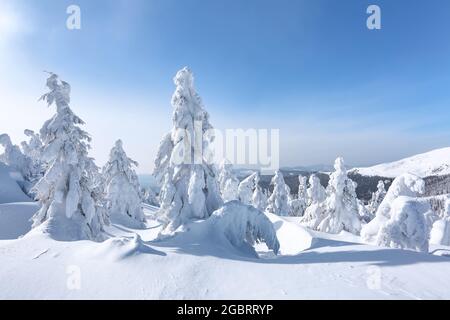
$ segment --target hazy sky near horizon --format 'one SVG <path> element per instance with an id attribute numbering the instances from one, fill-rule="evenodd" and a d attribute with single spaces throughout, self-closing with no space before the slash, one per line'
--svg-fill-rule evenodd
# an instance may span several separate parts
<path id="1" fill-rule="evenodd" d="M 72 85 L 72 109 L 87 123 L 85 129 L 93 136 L 92 155 L 103 165 L 116 139 L 121 138 L 128 155 L 140 163 L 139 173 L 151 172 L 158 144 L 163 135 L 170 130 L 172 109 L 170 101 L 174 88 L 172 79 L 178 69 L 188 65 L 195 73 L 197 89 L 211 117 L 212 124 L 219 129 L 252 128 L 280 129 L 281 166 L 328 164 L 341 154 L 349 164 L 364 166 L 393 160 L 437 148 L 450 146 L 450 1 L 324 0 L 95 0 L 0 0 L 0 133 L 9 133 L 17 145 L 24 139 L 23 130 L 27 128 L 37 131 L 55 111 L 36 99 L 46 91 L 44 69 L 55 72 Z M 366 10 L 369 4 L 379 4 L 382 14 L 382 30 L 371 31 L 366 28 Z M 81 7 L 81 30 L 68 30 L 66 9 L 71 3 Z"/>

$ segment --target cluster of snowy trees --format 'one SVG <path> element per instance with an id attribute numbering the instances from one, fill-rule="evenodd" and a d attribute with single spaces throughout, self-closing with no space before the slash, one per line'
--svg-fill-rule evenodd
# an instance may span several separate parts
<path id="1" fill-rule="evenodd" d="M 297 195 L 292 195 L 281 171 L 277 171 L 271 181 L 271 193 L 260 186 L 260 172 L 254 172 L 241 181 L 237 177 L 230 162 L 224 160 L 218 169 L 212 161 L 214 137 L 209 115 L 195 89 L 193 73 L 187 68 L 182 68 L 174 77 L 175 91 L 172 98 L 173 114 L 173 128 L 162 138 L 155 161 L 154 176 L 162 187 L 158 196 L 152 189 L 142 190 L 135 169 L 139 164 L 126 156 L 121 139 L 114 144 L 104 168 L 99 168 L 89 154 L 91 136 L 81 128 L 85 124 L 70 108 L 70 85 L 51 73 L 47 81 L 48 92 L 40 98 L 56 108 L 56 114 L 44 123 L 39 133 L 28 130 L 24 131 L 29 141 L 22 142 L 20 147 L 13 144 L 9 136 L 5 134 L 0 135 L 0 144 L 4 150 L 0 160 L 10 166 L 24 181 L 25 191 L 42 205 L 33 218 L 33 228 L 39 228 L 57 239 L 89 239 L 100 241 L 106 238 L 104 228 L 112 222 L 134 228 L 144 228 L 146 220 L 142 203 L 158 206 L 157 218 L 163 225 L 161 236 L 169 236 L 184 230 L 189 223 L 195 220 L 208 220 L 210 225 L 222 224 L 220 229 L 228 240 L 237 246 L 252 245 L 256 241 L 263 241 L 277 253 L 279 246 L 275 231 L 264 213 L 299 217 L 302 224 L 314 230 L 331 233 L 349 232 L 362 237 L 365 241 L 382 246 L 411 249 L 426 252 L 430 242 L 450 245 L 450 196 L 444 196 L 439 201 L 440 211 L 433 210 L 430 200 L 420 196 L 424 191 L 424 181 L 417 176 L 406 174 L 396 178 L 389 189 L 380 181 L 369 203 L 365 205 L 356 195 L 356 183 L 348 177 L 343 158 L 337 158 L 326 189 L 315 174 L 308 177 L 299 176 L 299 186 Z"/>
<path id="2" fill-rule="evenodd" d="M 8 135 L 4 134 L 0 136 L 0 142 L 5 152 L 0 156 L 0 160 L 8 165 L 28 183 L 29 188 L 25 191 L 42 205 L 33 218 L 33 228 L 40 227 L 55 239 L 70 240 L 87 239 L 100 240 L 104 238 L 104 226 L 115 220 L 135 226 L 144 222 L 145 218 L 141 207 L 142 195 L 133 166 L 137 166 L 136 162 L 127 157 L 119 140 L 111 151 L 109 160 L 102 170 L 95 164 L 94 159 L 88 156 L 91 139 L 90 135 L 80 127 L 85 123 L 70 109 L 70 84 L 60 80 L 56 74 L 51 73 L 46 83 L 50 91 L 41 97 L 50 106 L 54 104 L 56 108 L 56 114 L 44 123 L 38 134 L 30 130 L 24 130 L 30 141 L 21 142 L 21 147 L 13 145 Z"/>

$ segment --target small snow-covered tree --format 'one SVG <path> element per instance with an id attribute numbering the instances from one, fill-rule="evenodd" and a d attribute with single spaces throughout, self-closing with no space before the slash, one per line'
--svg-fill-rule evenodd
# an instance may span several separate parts
<path id="1" fill-rule="evenodd" d="M 290 215 L 293 216 L 302 217 L 304 214 L 307 207 L 307 177 L 305 177 L 300 175 L 298 176 L 299 180 L 299 187 L 298 191 L 297 198 L 292 198 L 290 201 L 289 205 L 291 210 Z"/>
<path id="2" fill-rule="evenodd" d="M 391 217 L 391 206 L 395 199 L 401 196 L 416 197 L 424 192 L 425 184 L 421 178 L 413 174 L 407 173 L 396 178 L 392 183 L 386 195 L 378 208 L 375 218 L 363 227 L 361 231 L 361 235 L 364 240 L 369 243 L 375 241 L 379 231 L 386 221 L 388 221 Z"/>
<path id="3" fill-rule="evenodd" d="M 160 219 L 164 222 L 164 233 L 171 234 L 179 227 L 193 219 L 203 219 L 207 218 L 222 205 L 216 169 L 209 161 L 212 154 L 211 145 L 214 141 L 214 137 L 209 119 L 209 114 L 205 111 L 200 98 L 194 89 L 194 78 L 192 73 L 188 68 L 184 68 L 176 74 L 174 81 L 176 88 L 172 98 L 172 105 L 174 109 L 173 118 L 173 128 L 171 133 L 166 135 L 160 144 L 155 163 L 154 176 L 162 183 L 161 198 L 161 206 L 159 212 Z"/>
<path id="4" fill-rule="evenodd" d="M 268 198 L 266 194 L 264 192 L 262 188 L 259 184 L 260 180 L 260 175 L 258 174 L 255 179 L 255 188 L 253 192 L 252 199 L 252 205 L 257 209 L 264 212 L 267 206 L 267 202 Z"/>
<path id="5" fill-rule="evenodd" d="M 326 192 L 325 188 L 321 185 L 320 180 L 314 173 L 309 179 L 309 183 L 310 187 L 307 189 L 308 203 L 305 213 L 300 222 L 312 229 L 316 230 L 320 222 L 324 219 L 324 215 L 325 207 L 324 202 L 326 199 Z"/>
<path id="6" fill-rule="evenodd" d="M 41 156 L 43 147 L 40 137 L 39 133 L 36 133 L 32 130 L 26 129 L 25 131 L 24 129 L 24 133 L 29 139 L 30 140 L 21 142 L 21 146 L 24 154 L 30 158 L 34 161 L 40 161 Z"/>
<path id="7" fill-rule="evenodd" d="M 449 195 L 445 202 L 445 206 L 444 210 L 443 217 L 434 222 L 432 226 L 430 238 L 430 243 L 440 245 L 450 246 L 450 195 Z"/>
<path id="8" fill-rule="evenodd" d="M 428 252 L 429 244 L 429 230 L 425 216 L 431 209 L 428 203 L 417 201 L 413 198 L 401 196 L 395 199 L 391 205 L 390 218 L 382 226 L 377 236 L 376 243 L 380 246 L 385 246 L 395 248 L 410 249 L 422 252 Z"/>
<path id="9" fill-rule="evenodd" d="M 154 206 L 158 206 L 159 204 L 159 202 L 157 194 L 152 188 L 148 187 L 149 188 L 142 189 L 141 191 L 143 202 L 150 205 Z"/>
<path id="10" fill-rule="evenodd" d="M 220 167 L 220 171 L 219 175 L 218 180 L 223 201 L 226 202 L 236 200 L 238 200 L 239 196 L 238 191 L 239 185 L 239 181 L 233 171 L 233 167 L 231 163 L 227 160 L 223 160 Z"/>
<path id="11" fill-rule="evenodd" d="M 252 199 L 254 190 L 256 186 L 256 181 L 258 178 L 258 172 L 255 172 L 240 182 L 239 186 L 238 187 L 239 201 L 240 201 L 245 204 L 250 205 L 252 204 Z"/>
<path id="12" fill-rule="evenodd" d="M 309 179 L 309 183 L 310 187 L 307 190 L 308 205 L 314 204 L 315 203 L 319 203 L 323 202 L 326 198 L 326 192 L 325 188 L 321 185 L 320 180 L 317 176 L 318 175 L 312 174 Z"/>
<path id="13" fill-rule="evenodd" d="M 373 217 L 374 217 L 378 208 L 386 195 L 385 185 L 383 181 L 381 180 L 380 180 L 377 185 L 377 191 L 373 193 L 372 192 L 372 197 L 368 205 L 368 210 L 373 219 Z"/>
<path id="14" fill-rule="evenodd" d="M 23 132 L 28 138 L 29 136 L 29 141 L 25 141 L 21 142 L 22 152 L 23 150 L 24 155 L 30 159 L 30 166 L 31 166 L 30 170 L 33 177 L 32 180 L 35 181 L 41 178 L 45 171 L 45 164 L 42 160 L 43 145 L 39 134 L 31 130 L 27 129 Z"/>
<path id="15" fill-rule="evenodd" d="M 271 195 L 268 200 L 267 211 L 274 214 L 282 216 L 287 216 L 290 212 L 288 201 L 289 203 L 289 190 L 284 180 L 283 174 L 278 170 L 275 174 L 270 183 L 273 185 L 273 191 Z"/>
<path id="16" fill-rule="evenodd" d="M 91 168 L 92 160 L 88 156 L 89 143 L 91 139 L 89 135 L 78 126 L 85 123 L 71 111 L 69 106 L 70 100 L 70 84 L 60 80 L 56 74 L 51 74 L 47 81 L 50 92 L 40 98 L 46 100 L 49 106 L 56 103 L 56 114 L 49 120 L 45 122 L 40 132 L 43 143 L 42 158 L 48 165 L 45 174 L 34 187 L 36 198 L 41 204 L 41 209 L 33 216 L 33 227 L 42 226 L 43 230 L 54 238 L 64 240 L 74 240 L 85 239 L 100 240 L 104 238 L 103 231 L 104 220 L 102 216 L 97 210 L 94 194 Z"/>
<path id="17" fill-rule="evenodd" d="M 317 228 L 320 231 L 331 233 L 339 233 L 342 231 L 346 231 L 355 234 L 359 234 L 361 227 L 361 223 L 359 217 L 358 206 L 354 182 L 347 177 L 347 171 L 346 171 L 343 158 L 340 157 L 335 160 L 335 171 L 330 175 L 330 179 L 328 187 L 328 196 L 325 202 L 325 207 L 324 218 L 320 223 Z"/>
<path id="18" fill-rule="evenodd" d="M 124 150 L 122 140 L 117 140 L 115 145 L 111 150 L 109 158 L 103 169 L 103 175 L 105 180 L 106 192 L 106 197 L 108 214 L 112 222 L 123 224 L 130 227 L 144 227 L 145 217 L 141 204 L 142 202 L 140 191 L 140 187 L 137 175 L 133 167 L 137 167 L 138 163 L 128 157 Z"/>
<path id="19" fill-rule="evenodd" d="M 33 180 L 33 166 L 32 161 L 28 156 L 24 155 L 18 146 L 13 144 L 8 134 L 0 134 L 0 144 L 4 149 L 4 153 L 0 155 L 0 161 L 1 161 L 8 165 L 17 172 L 21 174 L 25 180 L 29 181 Z"/>

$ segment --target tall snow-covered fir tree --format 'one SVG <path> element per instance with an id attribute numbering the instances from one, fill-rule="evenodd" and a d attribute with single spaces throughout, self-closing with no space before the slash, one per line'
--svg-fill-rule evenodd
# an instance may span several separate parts
<path id="1" fill-rule="evenodd" d="M 60 80 L 56 74 L 51 74 L 47 81 L 47 86 L 51 91 L 41 97 L 50 105 L 56 103 L 56 114 L 49 120 L 45 122 L 40 132 L 40 136 L 43 143 L 42 158 L 48 165 L 45 174 L 34 187 L 36 198 L 41 203 L 41 209 L 33 216 L 33 228 L 41 226 L 42 230 L 54 238 L 60 240 L 75 240 L 84 239 L 101 240 L 105 237 L 103 233 L 104 217 L 97 210 L 97 205 L 95 197 L 92 167 L 92 159 L 88 157 L 89 143 L 91 139 L 89 135 L 78 126 L 85 124 L 82 120 L 74 114 L 69 106 L 70 100 L 70 84 Z"/>
<path id="2" fill-rule="evenodd" d="M 330 179 L 328 187 L 328 196 L 325 202 L 324 218 L 320 223 L 317 228 L 320 231 L 331 233 L 339 233 L 342 231 L 346 231 L 355 234 L 359 234 L 361 227 L 361 223 L 359 215 L 357 198 L 356 195 L 354 182 L 348 178 L 343 159 L 344 158 L 340 157 L 336 159 L 334 167 L 335 171 L 330 175 Z"/>
<path id="3" fill-rule="evenodd" d="M 226 202 L 236 200 L 238 200 L 239 196 L 238 192 L 239 182 L 238 178 L 236 176 L 233 171 L 233 165 L 226 159 L 221 162 L 220 171 L 219 175 L 218 180 L 223 201 Z"/>
<path id="4" fill-rule="evenodd" d="M 262 188 L 259 184 L 260 182 L 260 174 L 258 173 L 255 178 L 255 186 L 252 197 L 252 205 L 259 210 L 263 212 L 264 212 L 267 206 L 268 197 L 267 197 Z"/>
<path id="5" fill-rule="evenodd" d="M 173 118 L 173 130 L 164 137 L 160 144 L 155 163 L 154 176 L 162 183 L 161 196 L 161 207 L 158 215 L 165 225 L 163 233 L 172 233 L 179 227 L 193 219 L 206 219 L 223 204 L 220 193 L 216 168 L 209 160 L 212 152 L 211 147 L 214 137 L 211 133 L 212 126 L 209 121 L 209 114 L 205 111 L 200 98 L 194 89 L 194 78 L 191 71 L 186 67 L 176 73 L 174 80 L 176 88 L 172 98 L 172 105 L 174 109 Z"/>
<path id="6" fill-rule="evenodd" d="M 128 157 L 124 150 L 122 141 L 118 140 L 110 152 L 109 160 L 105 165 L 102 172 L 105 180 L 107 209 L 111 222 L 121 224 L 130 227 L 144 227 L 145 217 L 142 207 L 141 191 L 137 175 L 133 167 L 137 167 L 138 163 Z"/>
<path id="7" fill-rule="evenodd" d="M 258 176 L 258 172 L 255 172 L 240 182 L 238 189 L 239 201 L 247 205 L 252 205 L 252 199 L 254 190 L 256 186 L 256 181 Z"/>
<path id="8" fill-rule="evenodd" d="M 284 180 L 283 174 L 278 170 L 275 174 L 270 183 L 273 185 L 273 191 L 271 195 L 268 200 L 267 211 L 274 214 L 281 216 L 287 216 L 290 211 L 288 201 L 289 203 L 289 192 Z"/>

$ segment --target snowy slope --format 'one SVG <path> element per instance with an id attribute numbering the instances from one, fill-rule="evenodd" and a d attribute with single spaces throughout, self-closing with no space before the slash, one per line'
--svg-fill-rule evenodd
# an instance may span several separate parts
<path id="1" fill-rule="evenodd" d="M 279 234 L 281 249 L 287 252 L 276 257 L 262 253 L 263 258 L 246 257 L 238 254 L 225 245 L 199 237 L 199 224 L 192 225 L 189 231 L 176 238 L 159 241 L 154 241 L 159 229 L 158 223 L 150 222 L 146 230 L 133 230 L 118 226 L 109 226 L 108 233 L 118 236 L 100 244 L 88 241 L 66 242 L 55 241 L 41 234 L 33 232 L 18 240 L 0 240 L 0 299 L 26 298 L 33 299 L 245 299 L 340 299 L 344 298 L 363 299 L 415 299 L 450 298 L 450 258 L 407 251 L 374 247 L 361 244 L 357 237 L 346 234 L 331 235 L 307 231 L 297 224 L 295 219 L 285 219 L 269 215 Z M 450 248 L 442 248 L 441 253 L 449 252 Z M 135 232 L 141 235 L 136 237 Z"/>
<path id="2" fill-rule="evenodd" d="M 26 202 L 22 203 L 18 203 L 0 204 L 0 240 L 11 239 L 16 239 L 30 231 L 32 223 L 31 218 L 39 209 L 39 204 L 34 202 Z"/>
<path id="3" fill-rule="evenodd" d="M 0 163 L 0 203 L 23 202 L 32 201 L 22 190 L 15 179 L 12 178 L 18 173 L 12 172 L 8 166 L 1 162 Z"/>
<path id="4" fill-rule="evenodd" d="M 394 178 L 404 173 L 412 173 L 421 177 L 424 177 L 436 175 L 445 175 L 450 174 L 450 147 L 446 148 L 438 149 L 426 153 L 420 154 L 394 162 L 376 165 L 376 166 L 364 168 L 357 168 L 350 171 L 367 176 L 379 176 L 383 177 Z"/>

